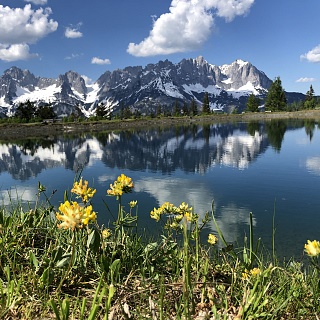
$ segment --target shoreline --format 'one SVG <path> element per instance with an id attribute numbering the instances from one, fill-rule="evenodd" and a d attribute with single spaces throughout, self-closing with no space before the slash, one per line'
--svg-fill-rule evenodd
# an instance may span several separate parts
<path id="1" fill-rule="evenodd" d="M 278 119 L 309 119 L 320 120 L 320 110 L 305 110 L 307 111 L 284 112 L 276 112 L 233 114 L 218 114 L 202 116 L 188 117 L 172 117 L 140 119 L 111 120 L 93 121 L 87 121 L 67 123 L 60 122 L 44 124 L 42 123 L 18 124 L 0 124 L 1 140 L 16 139 L 21 139 L 52 136 L 57 136 L 70 133 L 90 133 L 108 131 L 138 129 L 152 127 L 165 127 L 178 125 L 203 124 L 222 122 L 247 121 L 256 121 Z"/>

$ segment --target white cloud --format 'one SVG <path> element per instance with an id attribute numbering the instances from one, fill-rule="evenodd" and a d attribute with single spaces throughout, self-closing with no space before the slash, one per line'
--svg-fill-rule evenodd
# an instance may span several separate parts
<path id="1" fill-rule="evenodd" d="M 299 83 L 305 83 L 317 81 L 317 79 L 315 78 L 302 77 L 302 78 L 297 79 L 296 82 Z"/>
<path id="2" fill-rule="evenodd" d="M 38 56 L 35 54 L 29 54 L 29 44 L 33 44 L 50 33 L 56 31 L 58 26 L 57 22 L 49 18 L 49 16 L 52 12 L 50 8 L 33 10 L 31 9 L 31 5 L 27 4 L 24 8 L 11 8 L 7 6 L 0 5 L 0 48 L 1 52 L 0 59 L 6 61 L 12 61 L 31 58 Z"/>
<path id="3" fill-rule="evenodd" d="M 98 64 L 100 65 L 111 64 L 111 61 L 108 59 L 101 59 L 97 57 L 93 57 L 91 61 L 92 64 Z"/>
<path id="4" fill-rule="evenodd" d="M 31 58 L 34 58 L 38 56 L 37 54 L 30 54 L 29 51 L 29 46 L 26 44 L 14 44 L 8 46 L 0 45 L 0 60 L 3 60 L 9 62 L 20 60 L 27 60 Z"/>
<path id="5" fill-rule="evenodd" d="M 76 27 L 67 27 L 65 31 L 65 36 L 66 38 L 70 38 L 74 39 L 77 38 L 81 38 L 83 36 L 82 32 L 79 31 L 79 29 L 82 24 L 83 23 L 79 23 Z"/>
<path id="6" fill-rule="evenodd" d="M 43 5 L 47 4 L 47 0 L 23 0 L 26 2 L 30 2 L 36 5 Z"/>
<path id="7" fill-rule="evenodd" d="M 305 59 L 310 62 L 315 63 L 320 62 L 320 45 L 319 45 L 312 49 L 308 52 L 300 56 L 300 59 Z"/>
<path id="8" fill-rule="evenodd" d="M 255 0 L 172 0 L 168 13 L 162 14 L 157 20 L 153 15 L 153 27 L 148 37 L 138 44 L 130 43 L 126 51 L 135 56 L 148 56 L 162 54 L 169 54 L 179 52 L 184 52 L 197 49 L 206 41 L 211 33 L 211 30 L 214 24 L 214 16 L 213 11 L 220 17 L 224 17 L 227 21 L 231 21 L 236 15 L 243 15 L 247 13 Z"/>
<path id="9" fill-rule="evenodd" d="M 78 58 L 84 55 L 82 54 L 84 53 L 78 54 L 73 53 L 69 56 L 65 57 L 66 60 L 69 60 Z"/>
<path id="10" fill-rule="evenodd" d="M 86 85 L 90 85 L 94 83 L 94 81 L 92 79 L 85 75 L 81 75 L 81 76 L 84 80 L 86 84 Z"/>

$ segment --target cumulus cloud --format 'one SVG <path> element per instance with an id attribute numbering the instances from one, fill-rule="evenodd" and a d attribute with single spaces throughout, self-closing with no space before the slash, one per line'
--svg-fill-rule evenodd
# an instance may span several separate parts
<path id="1" fill-rule="evenodd" d="M 92 64 L 97 64 L 102 65 L 111 64 L 111 61 L 108 59 L 102 59 L 98 57 L 93 57 L 91 61 Z"/>
<path id="2" fill-rule="evenodd" d="M 65 57 L 66 60 L 76 59 L 84 55 L 82 54 L 84 53 L 79 54 L 75 53 L 73 53 L 69 56 Z"/>
<path id="3" fill-rule="evenodd" d="M 38 56 L 35 54 L 29 54 L 29 45 L 33 44 L 50 33 L 56 31 L 58 26 L 57 22 L 49 18 L 49 16 L 52 12 L 50 8 L 40 8 L 36 10 L 32 10 L 30 4 L 26 4 L 24 8 L 11 8 L 7 6 L 0 5 L 0 51 L 1 49 L 0 59 L 6 61 L 24 60 Z"/>
<path id="4" fill-rule="evenodd" d="M 26 44 L 15 44 L 7 46 L 5 45 L 0 45 L 0 60 L 3 60 L 9 62 L 20 60 L 27 60 L 31 58 L 34 58 L 38 56 L 37 54 L 30 54 L 29 51 L 29 46 Z"/>
<path id="5" fill-rule="evenodd" d="M 297 79 L 296 82 L 299 83 L 305 83 L 317 81 L 317 79 L 315 78 L 302 77 L 302 78 Z"/>
<path id="6" fill-rule="evenodd" d="M 77 38 L 81 38 L 83 35 L 81 31 L 80 33 L 80 29 L 79 31 L 81 25 L 83 24 L 81 23 L 80 23 L 75 27 L 67 27 L 65 31 L 65 36 L 66 38 L 70 38 L 74 39 Z"/>
<path id="7" fill-rule="evenodd" d="M 320 45 L 319 45 L 312 49 L 308 52 L 300 56 L 300 59 L 304 59 L 310 62 L 315 63 L 320 62 Z"/>
<path id="8" fill-rule="evenodd" d="M 86 84 L 86 85 L 90 85 L 94 83 L 94 81 L 92 79 L 85 75 L 81 75 L 81 76 L 84 80 Z M 99 180 L 100 182 L 100 178 L 99 176 Z"/>
<path id="9" fill-rule="evenodd" d="M 178 52 L 184 52 L 198 49 L 208 38 L 211 33 L 211 30 L 214 24 L 214 15 L 225 18 L 229 22 L 238 15 L 243 15 L 247 13 L 255 0 L 172 0 L 168 13 L 163 14 L 157 19 L 153 16 L 153 27 L 148 37 L 138 44 L 130 43 L 126 51 L 135 56 L 149 56 L 161 54 L 170 54 Z"/>
<path id="10" fill-rule="evenodd" d="M 47 0 L 23 0 L 26 2 L 30 2 L 36 5 L 43 5 L 47 4 Z"/>

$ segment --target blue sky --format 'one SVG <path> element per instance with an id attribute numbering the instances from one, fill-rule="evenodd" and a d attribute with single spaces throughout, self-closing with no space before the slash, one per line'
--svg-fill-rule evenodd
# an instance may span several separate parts
<path id="1" fill-rule="evenodd" d="M 145 65 L 167 59 L 176 64 L 184 58 L 195 58 L 201 54 L 209 63 L 217 65 L 229 64 L 238 59 L 249 61 L 273 80 L 279 75 L 286 91 L 306 92 L 312 84 L 316 94 L 320 96 L 320 27 L 319 22 L 320 0 L 119 0 L 115 1 L 99 0 L 0 0 L 0 74 L 12 66 L 28 69 L 37 76 L 57 78 L 59 74 L 72 70 L 86 76 L 94 81 L 107 70 L 111 71 L 128 66 Z"/>

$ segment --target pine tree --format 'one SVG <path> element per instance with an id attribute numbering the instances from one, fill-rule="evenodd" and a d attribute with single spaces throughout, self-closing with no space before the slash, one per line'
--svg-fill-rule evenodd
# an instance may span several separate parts
<path id="1" fill-rule="evenodd" d="M 314 109 L 316 104 L 315 98 L 314 95 L 314 90 L 311 84 L 309 89 L 306 94 L 306 98 L 304 104 L 304 109 Z"/>
<path id="2" fill-rule="evenodd" d="M 15 117 L 20 119 L 23 121 L 27 122 L 31 121 L 34 117 L 35 115 L 36 109 L 33 102 L 30 102 L 29 100 L 24 103 L 20 103 L 16 110 L 15 115 Z"/>
<path id="3" fill-rule="evenodd" d="M 188 116 L 189 114 L 189 110 L 188 106 L 186 102 L 184 102 L 183 107 L 182 109 L 183 113 L 184 116 Z"/>
<path id="4" fill-rule="evenodd" d="M 173 114 L 175 116 L 179 116 L 181 115 L 181 111 L 180 106 L 178 101 L 176 100 L 174 105 Z"/>
<path id="5" fill-rule="evenodd" d="M 211 111 L 210 110 L 209 99 L 208 92 L 205 92 L 205 93 L 202 106 L 202 114 L 210 114 Z"/>
<path id="6" fill-rule="evenodd" d="M 157 107 L 156 114 L 157 117 L 160 117 L 162 114 L 162 109 L 160 103 Z"/>
<path id="7" fill-rule="evenodd" d="M 265 109 L 271 111 L 281 111 L 285 110 L 287 102 L 284 89 L 283 89 L 280 77 L 277 77 L 273 82 L 270 87 L 268 91 L 267 97 L 265 103 Z"/>
<path id="8" fill-rule="evenodd" d="M 252 92 L 248 98 L 246 106 L 246 110 L 250 112 L 257 112 L 259 111 L 260 99 L 257 97 L 256 97 Z"/>
<path id="9" fill-rule="evenodd" d="M 107 114 L 107 112 L 104 105 L 101 103 L 97 106 L 96 111 L 96 116 L 100 118 L 102 118 L 106 116 Z"/>
<path id="10" fill-rule="evenodd" d="M 198 113 L 198 107 L 196 102 L 194 98 L 193 98 L 190 104 L 190 115 L 192 116 L 196 116 Z"/>
<path id="11" fill-rule="evenodd" d="M 40 119 L 42 120 L 47 119 L 55 119 L 56 117 L 56 115 L 54 111 L 52 106 L 49 104 L 44 104 L 46 105 L 39 106 L 37 110 L 35 112 L 35 116 Z"/>

